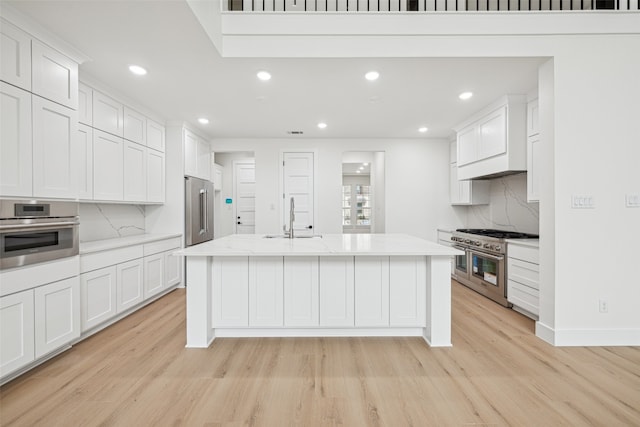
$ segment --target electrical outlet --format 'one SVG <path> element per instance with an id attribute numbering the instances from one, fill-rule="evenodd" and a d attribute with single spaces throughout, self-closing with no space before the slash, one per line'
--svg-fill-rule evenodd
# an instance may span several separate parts
<path id="1" fill-rule="evenodd" d="M 599 312 L 602 313 L 608 313 L 608 304 L 607 300 L 601 299 L 599 301 Z"/>
<path id="2" fill-rule="evenodd" d="M 595 208 L 595 204 L 594 197 L 590 195 L 572 195 L 571 206 L 574 209 L 591 209 Z"/>
<path id="3" fill-rule="evenodd" d="M 640 194 L 635 193 L 637 194 L 626 194 L 626 207 L 640 207 Z"/>

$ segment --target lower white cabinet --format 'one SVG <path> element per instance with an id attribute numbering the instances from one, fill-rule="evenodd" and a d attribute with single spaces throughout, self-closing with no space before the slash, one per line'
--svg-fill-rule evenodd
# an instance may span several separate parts
<path id="1" fill-rule="evenodd" d="M 81 329 L 83 332 L 94 327 L 116 315 L 117 311 L 116 303 L 117 285 L 117 268 L 113 266 L 81 274 L 80 281 L 82 301 L 81 308 Z"/>
<path id="2" fill-rule="evenodd" d="M 116 309 L 118 313 L 122 312 L 130 308 L 143 301 L 144 297 L 143 286 L 144 288 L 144 271 L 142 259 L 136 259 L 123 263 L 117 265 L 117 288 Z"/>
<path id="3" fill-rule="evenodd" d="M 508 242 L 507 251 L 507 298 L 515 310 L 527 316 L 537 320 L 539 313 L 539 248 L 527 245 L 520 245 L 516 243 Z"/>
<path id="4" fill-rule="evenodd" d="M 319 266 L 319 301 L 320 323 L 323 326 L 354 327 L 354 257 L 350 256 L 343 257 L 320 257 Z"/>
<path id="5" fill-rule="evenodd" d="M 319 325 L 319 299 L 318 288 L 319 284 L 318 267 L 318 256 L 297 256 L 295 257 L 284 257 L 284 322 L 285 326 L 304 326 L 306 327 Z"/>
<path id="6" fill-rule="evenodd" d="M 355 257 L 355 326 L 364 326 L 368 327 L 389 326 L 389 256 L 371 256 L 369 257 Z"/>
<path id="7" fill-rule="evenodd" d="M 164 261 L 165 273 L 164 277 L 165 281 L 164 286 L 167 288 L 171 286 L 179 284 L 182 280 L 182 267 L 184 259 L 183 257 L 175 256 L 172 255 L 173 250 L 164 253 Z"/>
<path id="8" fill-rule="evenodd" d="M 284 317 L 283 300 L 283 257 L 249 257 L 249 326 L 265 327 L 282 326 Z"/>
<path id="9" fill-rule="evenodd" d="M 35 353 L 36 359 L 72 341 L 80 336 L 80 278 L 76 276 L 43 286 L 34 289 L 35 329 Z"/>
<path id="10" fill-rule="evenodd" d="M 35 360 L 34 333 L 34 292 L 32 289 L 0 298 L 0 378 L 26 365 Z"/>
<path id="11" fill-rule="evenodd" d="M 426 315 L 425 311 L 426 303 L 426 291 L 427 271 L 426 258 L 423 256 L 395 256 L 390 258 L 389 263 L 389 322 L 390 326 L 403 327 L 426 326 Z"/>
<path id="12" fill-rule="evenodd" d="M 215 259 L 212 270 L 213 278 L 213 289 L 212 293 L 213 303 L 213 317 L 212 321 L 214 327 L 225 327 L 248 326 L 249 317 L 248 304 L 249 293 L 248 284 L 249 279 L 248 268 L 248 257 L 220 257 Z"/>
<path id="13" fill-rule="evenodd" d="M 144 299 L 148 298 L 162 291 L 164 287 L 164 255 L 162 253 L 144 257 Z"/>

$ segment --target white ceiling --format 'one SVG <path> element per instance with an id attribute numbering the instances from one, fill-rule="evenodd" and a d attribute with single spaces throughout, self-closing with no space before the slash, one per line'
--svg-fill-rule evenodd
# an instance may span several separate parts
<path id="1" fill-rule="evenodd" d="M 305 137 L 349 138 L 429 138 L 450 136 L 452 127 L 487 104 L 507 93 L 526 93 L 536 88 L 539 58 L 444 59 L 440 58 L 275 59 L 269 58 L 221 58 L 185 1 L 55 1 L 3 1 L 88 55 L 92 60 L 81 65 L 80 75 L 100 80 L 155 112 L 164 119 L 185 121 L 209 137 L 250 137 L 289 138 L 287 130 L 303 130 Z M 146 77 L 134 77 L 127 69 L 129 64 L 137 64 L 149 69 Z M 274 77 L 268 82 L 258 81 L 254 74 L 263 69 L 270 71 Z M 364 79 L 365 72 L 374 69 L 380 72 L 380 78 L 373 83 Z M 469 101 L 460 101 L 456 95 L 469 89 L 476 95 Z M 211 122 L 205 126 L 197 123 L 197 117 L 207 117 Z M 321 120 L 329 126 L 322 131 L 315 125 Z M 430 129 L 425 135 L 416 131 L 421 125 Z"/>

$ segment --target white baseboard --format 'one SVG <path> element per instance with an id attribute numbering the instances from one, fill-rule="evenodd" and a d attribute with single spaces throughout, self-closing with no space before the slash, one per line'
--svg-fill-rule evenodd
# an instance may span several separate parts
<path id="1" fill-rule="evenodd" d="M 640 346 L 640 329 L 554 329 L 536 321 L 536 336 L 555 346 Z"/>

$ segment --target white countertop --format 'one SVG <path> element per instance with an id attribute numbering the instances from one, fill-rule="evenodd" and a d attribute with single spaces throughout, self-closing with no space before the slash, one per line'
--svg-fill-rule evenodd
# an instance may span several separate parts
<path id="1" fill-rule="evenodd" d="M 142 234 L 137 235 L 115 238 L 80 243 L 79 251 L 81 255 L 108 250 L 131 246 L 153 242 L 182 236 L 182 234 Z"/>
<path id="2" fill-rule="evenodd" d="M 539 239 L 506 239 L 505 242 L 509 244 L 511 244 L 529 247 L 539 248 Z"/>
<path id="3" fill-rule="evenodd" d="M 294 239 L 280 238 L 264 238 L 264 235 L 232 235 L 186 248 L 175 252 L 174 255 L 191 256 L 337 256 L 341 255 L 376 256 L 402 255 L 409 256 L 440 256 L 463 255 L 461 251 L 416 237 L 403 234 L 326 234 L 319 238 L 298 238 Z"/>

